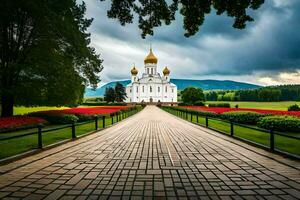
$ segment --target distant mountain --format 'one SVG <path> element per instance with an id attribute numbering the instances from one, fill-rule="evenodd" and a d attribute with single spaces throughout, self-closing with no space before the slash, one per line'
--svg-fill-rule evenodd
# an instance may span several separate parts
<path id="1" fill-rule="evenodd" d="M 250 89 L 255 89 L 260 87 L 262 86 L 246 83 L 227 80 L 222 81 L 218 80 L 201 80 L 181 79 L 171 79 L 171 82 L 178 86 L 178 90 L 182 90 L 186 88 L 191 86 L 194 87 L 198 87 L 203 89 L 204 90 L 231 90 Z M 123 80 L 121 81 L 114 81 L 106 84 L 101 87 L 98 88 L 94 91 L 88 88 L 87 88 L 85 93 L 85 97 L 90 97 L 103 96 L 107 87 L 113 87 L 115 86 L 117 82 L 119 82 L 125 86 L 129 84 L 132 81 L 128 80 Z"/>

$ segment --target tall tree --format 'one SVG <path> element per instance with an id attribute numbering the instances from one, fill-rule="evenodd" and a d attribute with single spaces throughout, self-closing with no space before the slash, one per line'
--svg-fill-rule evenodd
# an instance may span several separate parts
<path id="1" fill-rule="evenodd" d="M 213 7 L 216 11 L 217 15 L 226 14 L 234 19 L 233 27 L 236 28 L 241 29 L 245 28 L 247 22 L 255 20 L 247 13 L 250 9 L 254 10 L 258 9 L 264 2 L 264 0 L 111 0 L 111 7 L 107 13 L 108 17 L 118 19 L 122 25 L 133 22 L 134 16 L 138 16 L 139 27 L 142 31 L 142 35 L 143 39 L 147 34 L 153 35 L 153 29 L 162 25 L 162 23 L 169 25 L 175 18 L 176 11 L 178 10 L 183 17 L 183 27 L 185 30 L 185 36 L 188 37 L 193 35 L 199 31 L 199 27 L 204 23 L 205 17 L 207 14 L 211 13 Z"/>
<path id="2" fill-rule="evenodd" d="M 114 88 L 110 87 L 106 88 L 104 96 L 104 100 L 108 102 L 114 102 L 115 100 L 115 92 Z"/>
<path id="3" fill-rule="evenodd" d="M 121 83 L 117 82 L 114 89 L 115 91 L 115 101 L 119 102 L 123 102 L 124 101 L 126 97 L 126 93 L 125 88 Z"/>
<path id="4" fill-rule="evenodd" d="M 100 80 L 98 76 L 102 69 L 102 61 L 94 48 L 90 47 L 90 35 L 86 30 L 92 24 L 92 19 L 86 19 L 84 16 L 86 9 L 85 4 L 78 5 L 75 0 L 66 0 L 62 1 L 58 0 L 2 0 L 0 8 L 0 92 L 2 108 L 1 116 L 11 116 L 13 113 L 13 104 L 32 105 L 51 105 L 55 106 L 66 105 L 77 105 L 82 99 L 85 86 L 90 85 L 95 87 Z"/>

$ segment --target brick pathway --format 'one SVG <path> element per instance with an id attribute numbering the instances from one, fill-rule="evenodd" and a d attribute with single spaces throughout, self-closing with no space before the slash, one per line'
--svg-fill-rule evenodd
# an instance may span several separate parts
<path id="1" fill-rule="evenodd" d="M 0 198 L 9 199 L 116 199 L 235 199 L 295 199 L 300 198 L 300 162 L 287 159 L 256 148 L 177 118 L 153 106 L 148 106 L 141 112 L 107 129 L 83 138 L 0 167 Z"/>

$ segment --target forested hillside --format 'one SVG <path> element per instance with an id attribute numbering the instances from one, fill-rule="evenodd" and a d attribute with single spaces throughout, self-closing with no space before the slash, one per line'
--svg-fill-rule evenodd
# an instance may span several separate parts
<path id="1" fill-rule="evenodd" d="M 274 86 L 266 87 L 255 89 L 240 90 L 232 91 L 234 90 L 224 91 L 209 91 L 205 93 L 206 99 L 206 100 L 211 101 L 262 101 L 266 102 L 283 101 L 300 101 L 300 85 L 283 85 L 279 86 Z"/>

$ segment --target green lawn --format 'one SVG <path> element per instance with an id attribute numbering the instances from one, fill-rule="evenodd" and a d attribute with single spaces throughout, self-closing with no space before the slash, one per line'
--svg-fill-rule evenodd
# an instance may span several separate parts
<path id="1" fill-rule="evenodd" d="M 37 134 L 32 135 L 14 139 L 4 141 L 0 141 L 0 159 L 23 153 L 30 150 L 36 149 L 38 145 L 38 139 Z M 71 127 L 66 128 L 54 131 L 48 132 L 42 134 L 43 140 L 43 146 L 45 146 L 59 142 L 64 140 L 71 139 L 72 134 Z M 76 136 L 79 136 L 95 130 L 95 123 L 93 120 L 92 122 L 85 124 L 80 125 L 75 127 Z M 37 128 L 30 129 L 24 130 L 8 133 L 0 133 L 0 139 L 3 138 L 24 134 L 32 132 L 37 132 Z M 66 125 L 53 125 L 42 128 L 44 130 L 62 127 Z M 106 127 L 112 124 L 112 118 L 110 117 L 105 120 Z M 103 123 L 102 119 L 98 119 L 98 129 L 103 128 Z M 114 123 L 118 120 L 115 115 L 114 117 Z M 131 113 L 134 114 L 134 112 Z"/>
<path id="2" fill-rule="evenodd" d="M 300 105 L 300 102 L 291 101 L 277 102 L 237 102 L 239 101 L 234 102 L 226 101 L 208 101 L 205 103 L 230 103 L 230 104 L 232 108 L 236 105 L 238 105 L 240 109 L 241 108 L 246 108 L 263 109 L 267 109 L 282 110 L 287 111 L 287 108 L 291 105 L 296 104 Z"/>
<path id="3" fill-rule="evenodd" d="M 42 106 L 36 107 L 30 107 L 20 106 L 18 107 L 14 107 L 14 115 L 22 115 L 27 114 L 33 112 L 41 111 L 50 110 L 58 110 L 68 108 L 66 107 L 46 107 L 48 106 L 40 107 Z"/>
<path id="4" fill-rule="evenodd" d="M 269 145 L 269 134 L 264 132 L 243 127 L 235 125 L 234 128 L 234 136 L 252 141 L 254 142 L 268 147 Z M 275 148 L 279 150 L 298 155 L 300 155 L 300 140 L 292 139 L 283 136 L 277 135 L 275 135 Z M 221 121 L 212 119 L 209 119 L 209 127 L 217 130 L 227 134 L 229 135 L 230 133 L 230 124 L 226 122 Z M 199 117 L 198 120 L 200 125 L 205 125 L 205 118 L 203 117 Z M 287 133 L 285 134 L 295 136 L 300 138 L 300 133 Z M 197 123 L 197 119 L 195 115 L 194 117 L 193 115 L 192 122 Z M 176 115 L 176 112 L 172 111 L 167 111 L 169 112 L 175 115 Z M 191 121 L 191 117 L 189 113 L 188 116 L 188 120 Z M 185 116 L 182 118 L 186 119 Z"/>

